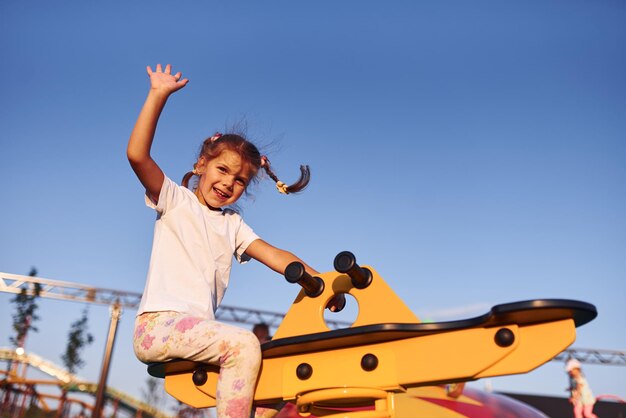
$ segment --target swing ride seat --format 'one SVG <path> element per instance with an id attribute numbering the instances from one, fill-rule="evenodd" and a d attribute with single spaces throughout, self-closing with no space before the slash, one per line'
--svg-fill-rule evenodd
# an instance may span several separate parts
<path id="1" fill-rule="evenodd" d="M 335 258 L 335 271 L 312 277 L 305 273 L 302 265 L 288 268 L 285 275 L 288 281 L 301 284 L 303 288 L 287 313 L 271 341 L 262 344 L 262 364 L 255 393 L 255 404 L 269 404 L 285 401 L 295 402 L 301 414 L 329 415 L 327 408 L 374 405 L 375 410 L 352 412 L 347 414 L 381 418 L 393 415 L 393 395 L 406 392 L 408 388 L 528 372 L 548 361 L 568 347 L 575 339 L 575 328 L 593 320 L 597 314 L 594 306 L 584 302 L 560 299 L 540 299 L 498 305 L 482 316 L 462 320 L 433 323 L 421 322 L 372 268 L 357 266 L 353 254 L 345 252 Z M 165 378 L 165 391 L 180 401 L 197 408 L 215 407 L 216 387 L 219 367 L 185 360 L 148 364 L 149 375 Z M 357 319 L 349 328 L 330 330 L 323 319 L 324 310 L 329 300 L 338 293 L 350 294 L 357 300 L 359 309 Z"/>

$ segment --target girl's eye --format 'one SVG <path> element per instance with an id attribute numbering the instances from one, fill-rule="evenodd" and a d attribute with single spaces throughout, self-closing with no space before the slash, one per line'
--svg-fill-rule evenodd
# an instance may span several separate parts
<path id="1" fill-rule="evenodd" d="M 218 171 L 220 171 L 222 173 L 226 173 L 227 170 L 223 167 L 217 167 Z"/>
<path id="2" fill-rule="evenodd" d="M 245 180 L 241 179 L 236 179 L 237 184 L 238 184 L 245 187 L 246 185 L 246 184 Z"/>

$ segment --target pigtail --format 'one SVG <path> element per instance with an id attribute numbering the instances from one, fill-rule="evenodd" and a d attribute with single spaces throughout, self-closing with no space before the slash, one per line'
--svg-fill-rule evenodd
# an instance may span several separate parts
<path id="1" fill-rule="evenodd" d="M 194 176 L 194 172 L 192 171 L 188 172 L 183 176 L 181 183 L 182 186 L 186 188 L 189 188 L 189 180 Z"/>
<path id="2" fill-rule="evenodd" d="M 213 146 L 216 141 L 223 136 L 221 133 L 217 132 L 212 136 L 204 140 L 198 157 L 205 155 L 210 155 L 209 151 Z M 194 163 L 192 171 L 186 173 L 183 177 L 180 184 L 184 187 L 189 188 L 189 181 L 194 175 L 198 176 L 199 174 L 197 170 L 197 163 Z"/>
<path id="3" fill-rule="evenodd" d="M 297 193 L 303 190 L 308 184 L 310 180 L 310 170 L 308 165 L 301 165 L 300 168 L 301 173 L 300 177 L 297 182 L 289 186 L 279 180 L 275 173 L 271 170 L 269 161 L 266 156 L 261 156 L 261 166 L 265 171 L 270 178 L 274 181 L 279 192 L 285 194 Z"/>
<path id="4" fill-rule="evenodd" d="M 297 182 L 287 187 L 287 191 L 290 193 L 296 193 L 301 191 L 305 189 L 309 183 L 310 179 L 310 169 L 308 165 L 301 165 L 300 168 L 301 173 L 300 177 Z"/>
<path id="5" fill-rule="evenodd" d="M 180 184 L 184 187 L 189 188 L 189 180 L 195 175 L 199 175 L 196 167 L 198 163 L 194 163 L 192 171 L 188 172 L 184 175 Z"/>

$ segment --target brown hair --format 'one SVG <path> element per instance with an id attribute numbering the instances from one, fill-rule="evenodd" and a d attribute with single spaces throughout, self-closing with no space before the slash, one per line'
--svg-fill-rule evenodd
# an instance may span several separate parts
<path id="1" fill-rule="evenodd" d="M 238 154 L 242 160 L 250 165 L 251 175 L 251 181 L 257 181 L 259 168 L 263 168 L 267 174 L 277 185 L 277 187 L 285 193 L 296 193 L 302 190 L 308 185 L 310 178 L 310 171 L 308 166 L 300 166 L 301 174 L 297 182 L 289 186 L 285 186 L 271 169 L 269 160 L 264 156 L 261 155 L 257 147 L 242 136 L 237 134 L 226 134 L 222 135 L 218 133 L 204 140 L 198 158 L 204 157 L 209 160 L 217 157 L 225 150 L 229 150 Z M 189 181 L 195 173 L 196 164 L 194 164 L 194 170 L 184 174 L 181 184 L 185 187 L 189 187 Z"/>

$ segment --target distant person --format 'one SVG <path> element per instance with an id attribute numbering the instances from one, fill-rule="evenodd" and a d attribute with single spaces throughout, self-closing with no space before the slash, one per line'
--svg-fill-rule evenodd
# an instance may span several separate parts
<path id="1" fill-rule="evenodd" d="M 261 322 L 254 325 L 252 329 L 253 334 L 255 335 L 261 344 L 263 343 L 271 340 L 270 331 L 269 326 L 265 323 Z"/>
<path id="2" fill-rule="evenodd" d="M 456 383 L 452 383 L 445 386 L 447 396 L 451 397 L 455 399 L 459 398 L 463 393 L 465 386 L 466 382 L 460 382 Z"/>
<path id="3" fill-rule="evenodd" d="M 159 117 L 170 95 L 186 86 L 189 80 L 174 72 L 169 64 L 163 68 L 159 63 L 154 71 L 147 66 L 151 87 L 128 142 L 127 156 L 134 172 L 146 190 L 146 204 L 157 212 L 152 252 L 146 285 L 135 322 L 134 349 L 138 359 L 145 363 L 166 361 L 179 358 L 220 366 L 217 388 L 217 418 L 249 418 L 261 360 L 259 340 L 248 330 L 217 322 L 214 316 L 227 288 L 233 256 L 242 263 L 254 258 L 282 275 L 289 262 L 301 261 L 309 274 L 319 274 L 292 253 L 272 246 L 258 237 L 235 210 L 230 209 L 257 179 L 261 168 L 275 181 L 280 192 L 287 194 L 301 191 L 308 183 L 308 170 L 302 170 L 303 174 L 296 184 L 288 186 L 279 181 L 270 168 L 269 160 L 254 145 L 238 133 L 216 134 L 205 140 L 193 169 L 183 177 L 182 187 L 170 180 L 152 158 L 151 149 Z M 198 179 L 197 187 L 190 190 L 186 186 L 193 175 Z M 256 408 L 255 415 L 271 416 L 272 410 Z M 210 102 L 218 107 L 221 99 L 215 96 Z M 342 305 L 330 302 L 330 309 L 337 309 Z"/>
<path id="4" fill-rule="evenodd" d="M 575 418 L 598 418 L 593 412 L 593 408 L 596 400 L 587 381 L 582 372 L 580 362 L 575 359 L 570 359 L 566 364 L 565 369 L 569 376 L 570 382 L 569 390 L 570 392 L 570 396 L 569 400 L 572 404 Z"/>

